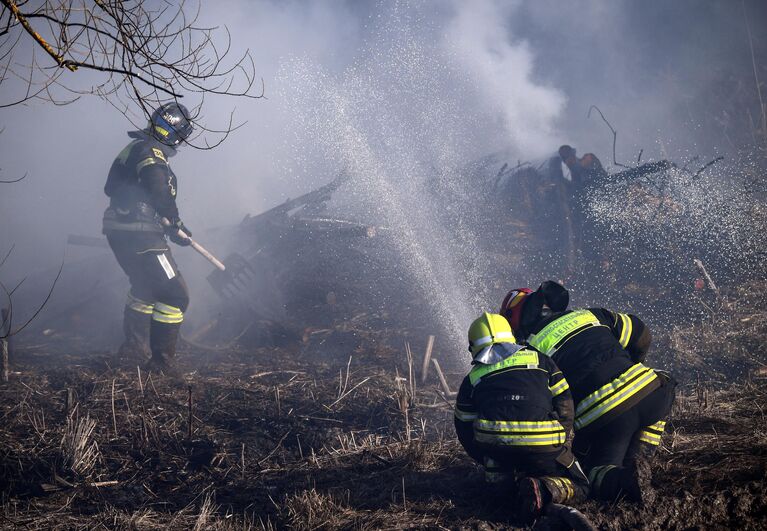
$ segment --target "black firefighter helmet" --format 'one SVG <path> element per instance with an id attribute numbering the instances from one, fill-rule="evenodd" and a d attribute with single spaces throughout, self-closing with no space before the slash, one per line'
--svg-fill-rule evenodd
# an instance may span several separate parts
<path id="1" fill-rule="evenodd" d="M 176 102 L 171 102 L 162 105 L 153 112 L 150 118 L 149 127 L 151 134 L 161 142 L 169 146 L 176 146 L 189 137 L 193 130 L 190 113 L 184 105 Z"/>

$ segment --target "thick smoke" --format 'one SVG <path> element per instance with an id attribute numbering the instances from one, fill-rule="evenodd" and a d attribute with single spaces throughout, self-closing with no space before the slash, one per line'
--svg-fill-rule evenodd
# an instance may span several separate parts
<path id="1" fill-rule="evenodd" d="M 452 192 L 454 204 L 488 215 L 462 193 L 460 170 L 469 161 L 496 151 L 510 152 L 510 160 L 527 160 L 550 153 L 566 142 L 611 162 L 612 137 L 600 120 L 585 118 L 589 105 L 598 104 L 618 131 L 618 161 L 633 161 L 643 148 L 643 160 L 668 155 L 680 159 L 737 153 L 748 138 L 747 117 L 755 108 L 738 108 L 730 80 L 737 79 L 742 101 L 754 101 L 750 54 L 742 13 L 729 2 L 609 3 L 586 0 L 575 2 L 301 2 L 227 0 L 203 5 L 203 22 L 229 26 L 235 50 L 250 47 L 266 89 L 266 100 L 209 99 L 204 114 L 214 125 L 224 123 L 233 107 L 235 120 L 248 122 L 220 148 L 212 152 L 184 149 L 172 162 L 180 181 L 179 207 L 185 221 L 204 241 L 205 229 L 229 225 L 327 181 L 343 168 L 353 175 L 346 194 L 356 199 L 354 215 L 375 217 L 403 235 L 398 252 L 422 280 L 424 293 L 439 293 L 440 306 L 449 301 L 445 324 L 461 332 L 475 311 L 498 304 L 482 295 L 489 265 L 475 254 L 474 233 L 447 234 L 437 221 L 443 208 L 434 198 L 433 185 Z M 4 179 L 28 174 L 26 181 L 0 189 L 0 252 L 16 242 L 13 256 L 3 268 L 3 278 L 12 282 L 26 273 L 48 270 L 62 258 L 68 233 L 98 236 L 105 199 L 101 190 L 110 162 L 126 142 L 130 124 L 106 103 L 91 97 L 65 107 L 38 104 L 2 110 L 0 149 Z M 764 3 L 746 2 L 758 65 L 766 49 Z M 190 251 L 177 252 L 183 270 L 201 263 Z M 73 264 L 92 251 L 70 247 L 65 256 Z M 192 275 L 194 312 L 206 311 L 194 298 L 195 283 L 203 285 L 202 275 Z M 18 293 L 19 306 L 32 307 L 22 288 Z M 710 210 L 709 226 L 725 212 Z M 616 212 L 605 202 L 593 206 Z"/>

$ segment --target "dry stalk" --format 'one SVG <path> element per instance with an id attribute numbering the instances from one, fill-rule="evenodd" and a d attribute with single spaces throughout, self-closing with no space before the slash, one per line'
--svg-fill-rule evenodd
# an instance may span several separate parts
<path id="1" fill-rule="evenodd" d="M 115 380 L 113 378 L 111 388 L 111 410 L 112 414 L 113 430 L 115 438 L 118 436 L 117 429 L 116 415 L 115 406 Z"/>
<path id="2" fill-rule="evenodd" d="M 86 476 L 90 474 L 98 461 L 100 456 L 98 445 L 92 437 L 96 422 L 87 415 L 76 422 L 71 415 L 67 419 L 67 426 L 61 444 L 61 449 L 66 467 L 76 474 L 82 476 Z"/>
<path id="3" fill-rule="evenodd" d="M 212 528 L 211 527 L 211 518 L 218 509 L 218 508 L 213 501 L 212 497 L 212 493 L 208 492 L 206 495 L 200 507 L 200 510 L 192 531 L 200 531 Z"/>
<path id="4" fill-rule="evenodd" d="M 408 366 L 408 379 L 399 376 L 399 371 L 395 369 L 395 397 L 398 409 L 402 415 L 404 420 L 406 441 L 411 442 L 410 412 L 410 409 L 414 406 L 416 398 L 416 386 L 415 377 L 413 369 L 413 358 L 409 343 L 405 342 L 405 347 Z"/>
<path id="5" fill-rule="evenodd" d="M 435 339 L 435 335 L 429 335 L 425 352 L 422 365 L 421 378 L 422 383 L 425 383 L 428 375 L 428 371 L 432 354 Z"/>
<path id="6" fill-rule="evenodd" d="M 8 382 L 9 380 L 10 367 L 9 360 L 9 355 L 8 342 L 6 338 L 2 337 L 0 340 L 0 349 L 2 357 L 2 382 Z"/>

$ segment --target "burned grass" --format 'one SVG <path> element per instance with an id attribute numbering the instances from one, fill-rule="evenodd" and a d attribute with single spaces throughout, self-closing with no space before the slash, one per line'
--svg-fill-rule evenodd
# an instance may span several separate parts
<path id="1" fill-rule="evenodd" d="M 498 529 L 519 526 L 503 493 L 488 492 L 479 469 L 464 454 L 453 435 L 451 402 L 438 393 L 436 377 L 420 386 L 403 350 L 373 346 L 334 356 L 310 349 L 259 349 L 222 353 L 186 352 L 181 359 L 187 378 L 181 382 L 145 374 L 134 366 L 108 366 L 94 356 L 55 354 L 40 345 L 17 352 L 17 373 L 0 390 L 1 424 L 0 464 L 3 526 L 37 529 L 242 529 Z M 601 528 L 760 528 L 766 513 L 767 422 L 762 410 L 767 394 L 759 383 L 719 389 L 694 382 L 684 386 L 655 466 L 656 504 L 642 509 L 626 502 L 613 505 L 586 504 L 582 510 Z M 460 376 L 457 372 L 446 376 L 454 387 Z"/>

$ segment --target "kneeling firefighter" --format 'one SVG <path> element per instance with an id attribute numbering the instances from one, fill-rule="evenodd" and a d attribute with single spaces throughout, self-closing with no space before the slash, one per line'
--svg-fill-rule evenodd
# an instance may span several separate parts
<path id="1" fill-rule="evenodd" d="M 104 190 L 111 201 L 103 216 L 103 231 L 120 266 L 129 277 L 130 287 L 124 312 L 124 326 L 125 340 L 118 353 L 122 358 L 143 359 L 151 351 L 148 368 L 157 372 L 174 373 L 173 363 L 180 326 L 189 302 L 187 286 L 173 258 L 166 238 L 166 234 L 178 245 L 189 245 L 190 241 L 176 235 L 179 229 L 191 237 L 191 233 L 181 221 L 176 203 L 177 179 L 168 162 L 182 142 L 188 138 L 193 129 L 188 109 L 177 103 L 169 103 L 161 106 L 151 115 L 147 129 L 127 133 L 133 140 L 121 151 L 111 166 Z M 166 226 L 160 222 L 165 217 L 171 224 Z"/>
<path id="2" fill-rule="evenodd" d="M 515 333 L 534 349 L 556 362 L 569 382 L 575 404 L 575 431 L 574 452 L 588 472 L 592 495 L 598 499 L 613 500 L 623 496 L 638 502 L 649 502 L 652 495 L 650 485 L 651 473 L 649 460 L 660 444 L 666 421 L 674 400 L 676 383 L 667 373 L 649 368 L 643 363 L 651 342 L 650 330 L 637 316 L 596 308 L 568 310 L 569 292 L 557 282 L 545 281 L 535 292 L 525 287 L 510 291 L 502 303 L 501 314 L 507 317 Z"/>
<path id="3" fill-rule="evenodd" d="M 455 428 L 460 442 L 470 456 L 485 467 L 485 481 L 517 487 L 523 513 L 529 517 L 537 517 L 548 503 L 572 503 L 585 499 L 588 494 L 588 482 L 570 449 L 572 438 L 574 409 L 568 383 L 551 358 L 517 344 L 508 321 L 501 315 L 485 313 L 471 324 L 468 335 L 473 367 L 460 386 L 455 408 Z"/>

